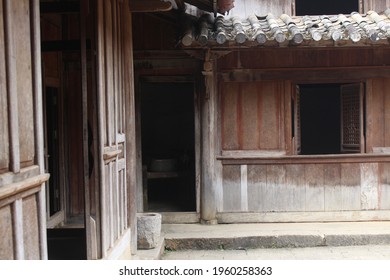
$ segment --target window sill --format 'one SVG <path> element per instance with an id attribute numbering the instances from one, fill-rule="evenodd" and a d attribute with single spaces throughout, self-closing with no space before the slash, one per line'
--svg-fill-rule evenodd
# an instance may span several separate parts
<path id="1" fill-rule="evenodd" d="M 269 155 L 259 156 L 255 154 L 249 156 L 247 152 L 241 153 L 243 154 L 236 153 L 233 155 L 229 155 L 223 154 L 222 156 L 218 156 L 217 159 L 221 161 L 223 165 L 241 165 L 248 164 L 246 165 L 257 164 L 307 164 L 316 163 L 320 164 L 323 163 L 327 164 L 336 163 L 365 163 L 386 162 L 390 162 L 390 154 L 376 153 L 354 154 L 338 154 L 316 155 Z"/>

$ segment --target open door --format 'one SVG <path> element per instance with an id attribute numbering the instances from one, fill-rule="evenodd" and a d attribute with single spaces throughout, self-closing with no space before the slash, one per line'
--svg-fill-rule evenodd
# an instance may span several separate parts
<path id="1" fill-rule="evenodd" d="M 126 148 L 126 123 L 130 121 L 126 119 L 126 109 L 125 105 L 126 93 L 130 94 L 127 87 L 130 77 L 124 74 L 129 72 L 128 57 L 122 54 L 127 52 L 123 49 L 124 41 L 129 39 L 122 33 L 128 30 L 124 28 L 130 28 L 123 15 L 130 17 L 128 10 L 127 2 L 115 0 L 109 1 L 98 0 L 97 5 L 97 99 L 98 123 L 98 156 L 96 163 L 99 169 L 99 181 L 101 213 L 101 258 L 112 258 L 114 248 L 118 243 L 126 245 L 130 244 L 131 236 L 129 226 L 127 173 Z M 122 248 L 115 249 L 122 250 Z"/>
<path id="2" fill-rule="evenodd" d="M 62 119 L 60 113 L 60 88 L 56 86 L 45 86 L 43 92 L 44 108 L 44 112 L 45 154 L 45 171 L 51 175 L 47 184 L 46 200 L 47 218 L 47 228 L 53 228 L 64 222 L 65 218 L 64 207 L 64 196 L 63 185 L 61 182 L 61 170 L 60 165 L 62 156 L 60 151 L 62 143 L 61 144 L 62 136 L 60 125 Z"/>
<path id="3" fill-rule="evenodd" d="M 155 212 L 196 212 L 196 153 L 194 86 L 194 82 L 177 82 L 178 78 L 174 77 L 163 81 L 160 77 L 146 78 L 140 83 L 141 115 L 141 134 L 142 150 L 143 180 L 144 211 Z"/>

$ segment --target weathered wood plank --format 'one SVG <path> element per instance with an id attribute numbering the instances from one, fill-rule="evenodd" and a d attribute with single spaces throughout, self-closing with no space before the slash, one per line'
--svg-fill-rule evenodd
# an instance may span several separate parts
<path id="1" fill-rule="evenodd" d="M 228 150 L 235 150 L 239 149 L 238 132 L 238 127 L 237 120 L 238 116 L 237 107 L 238 93 L 240 90 L 240 85 L 236 83 L 224 83 L 221 87 L 221 106 L 222 128 L 222 148 Z"/>
<path id="2" fill-rule="evenodd" d="M 221 81 L 226 82 L 242 82 L 265 81 L 273 81 L 277 80 L 281 81 L 292 80 L 299 82 L 309 82 L 319 83 L 324 81 L 338 83 L 342 80 L 355 81 L 364 80 L 372 78 L 390 78 L 390 70 L 387 66 L 385 67 L 380 66 L 374 67 L 356 67 L 350 68 L 349 66 L 332 68 L 324 66 L 318 66 L 318 68 L 311 68 L 306 65 L 302 65 L 302 68 L 297 68 L 299 65 L 290 65 L 290 67 L 282 68 L 276 68 L 256 70 L 243 70 L 235 71 L 235 69 L 225 70 L 219 74 Z M 256 65 L 255 68 L 259 68 L 262 66 Z M 252 69 L 249 66 L 248 69 Z"/>
<path id="3" fill-rule="evenodd" d="M 106 90 L 105 92 L 106 106 L 104 109 L 107 113 L 106 118 L 107 118 L 105 127 L 107 134 L 107 141 L 104 145 L 109 146 L 115 143 L 115 135 L 116 133 L 114 123 L 114 104 L 115 100 L 114 77 L 113 42 L 113 20 L 112 16 L 113 12 L 113 0 L 104 1 L 104 15 L 105 41 L 105 76 Z"/>
<path id="4" fill-rule="evenodd" d="M 241 190 L 240 195 L 241 193 L 241 211 L 248 211 L 248 166 L 246 165 L 241 165 L 241 178 L 240 182 Z"/>
<path id="5" fill-rule="evenodd" d="M 379 166 L 379 187 L 378 191 L 379 201 L 379 209 L 383 210 L 387 209 L 386 210 L 390 209 L 390 164 L 388 163 L 380 163 Z"/>
<path id="6" fill-rule="evenodd" d="M 284 117 L 280 118 L 285 121 L 284 122 L 284 139 L 285 153 L 289 155 L 293 154 L 292 130 L 293 128 L 291 127 L 295 124 L 292 124 L 293 119 L 292 118 L 292 101 L 293 87 L 294 87 L 295 90 L 295 86 L 292 85 L 292 81 L 285 81 L 284 84 L 284 92 L 283 96 L 284 98 L 284 102 L 282 112 L 284 113 Z"/>
<path id="7" fill-rule="evenodd" d="M 245 75 L 247 69 L 255 69 L 248 72 L 257 72 L 250 81 L 256 80 L 255 78 L 266 80 L 269 79 L 300 80 L 301 81 L 308 80 L 318 81 L 326 79 L 333 79 L 338 82 L 344 78 L 356 81 L 372 78 L 385 77 L 389 76 L 389 67 L 384 65 L 388 65 L 390 59 L 386 54 L 389 49 L 388 44 L 377 48 L 368 48 L 354 47 L 338 48 L 333 46 L 318 48 L 265 48 L 260 51 L 255 48 L 250 48 L 246 49 L 242 48 L 238 51 L 234 51 L 218 60 L 219 69 L 223 72 L 237 69 L 238 58 L 243 68 L 238 71 Z M 236 77 L 235 73 L 231 73 L 225 77 L 233 79 Z M 240 78 L 235 81 L 239 82 Z"/>
<path id="8" fill-rule="evenodd" d="M 340 185 L 341 175 L 340 164 L 327 164 L 324 168 L 324 177 L 325 199 L 325 211 L 331 211 L 340 210 L 342 203 L 342 189 Z"/>
<path id="9" fill-rule="evenodd" d="M 281 126 L 280 121 L 280 98 L 281 94 L 279 90 L 278 92 L 279 87 L 277 82 L 265 82 L 261 83 L 258 83 L 260 97 L 259 98 L 259 102 L 262 102 L 258 106 L 260 117 L 259 129 L 260 133 L 259 143 L 260 149 L 269 150 L 275 150 L 279 149 L 279 145 L 280 129 Z"/>
<path id="10" fill-rule="evenodd" d="M 103 173 L 104 175 L 103 180 L 105 188 L 102 188 L 102 256 L 104 257 L 111 246 L 111 230 L 110 202 L 111 198 L 110 193 L 110 185 L 111 187 L 110 180 L 109 171 L 110 167 L 110 163 L 106 165 L 104 165 Z"/>
<path id="11" fill-rule="evenodd" d="M 241 211 L 241 189 L 240 185 L 241 179 L 241 171 L 240 166 L 224 166 L 223 169 L 223 211 L 235 212 L 236 211 Z"/>
<path id="12" fill-rule="evenodd" d="M 41 40 L 41 24 L 40 17 L 39 0 L 30 0 L 31 18 L 32 51 L 32 73 L 33 85 L 34 107 L 34 111 L 35 151 L 36 162 L 39 166 L 41 174 L 45 173 L 44 154 L 43 111 L 42 88 L 42 59 L 40 46 Z M 40 250 L 39 258 L 45 260 L 48 258 L 47 242 L 46 209 L 46 194 L 45 183 L 42 182 L 41 189 L 37 195 L 39 238 L 39 252 Z"/>
<path id="13" fill-rule="evenodd" d="M 12 218 L 11 206 L 7 205 L 7 206 L 0 208 L 0 248 L 1 248 L 0 253 L 0 258 L 1 260 L 14 259 L 13 234 L 14 235 L 13 231 Z"/>
<path id="14" fill-rule="evenodd" d="M 15 259 L 20 260 L 21 260 L 25 259 L 24 238 L 23 220 L 24 220 L 23 206 L 23 202 L 21 199 L 17 199 L 12 205 L 12 221 L 14 245 L 14 255 Z"/>
<path id="15" fill-rule="evenodd" d="M 5 63 L 1 63 L 0 66 L 0 132 L 0 174 L 8 171 L 9 167 L 9 144 L 8 117 L 8 113 L 7 106 L 8 108 L 7 88 L 7 84 L 6 67 Z M 1 17 L 0 24 L 0 61 L 5 62 L 5 50 L 6 46 L 5 43 L 4 24 L 3 20 L 6 16 L 3 16 L 4 11 L 3 6 L 3 1 L 0 1 L 0 13 Z"/>
<path id="16" fill-rule="evenodd" d="M 284 195 L 286 183 L 286 170 L 285 165 L 267 165 L 267 176 L 266 183 L 267 181 L 267 186 L 266 190 L 264 194 L 264 211 L 270 212 L 275 211 L 283 211 L 286 205 L 288 198 Z"/>
<path id="17" fill-rule="evenodd" d="M 28 191 L 28 190 L 40 185 L 44 183 L 48 180 L 49 176 L 49 174 L 39 174 L 41 175 L 34 176 L 21 181 L 9 184 L 0 188 L 0 200 L 20 193 Z"/>
<path id="18" fill-rule="evenodd" d="M 30 0 L 23 0 L 21 1 L 12 1 L 12 14 L 14 41 L 14 49 L 16 56 L 15 63 L 17 90 L 18 106 L 19 117 L 18 121 L 20 149 L 20 161 L 23 166 L 30 165 L 33 163 L 35 152 L 34 121 L 33 90 L 32 64 L 31 31 L 30 21 L 25 20 L 30 17 Z M 29 39 L 24 39 L 20 40 L 20 38 L 31 38 Z"/>
<path id="19" fill-rule="evenodd" d="M 305 165 L 285 165 L 286 173 L 286 178 L 285 189 L 282 196 L 286 198 L 281 200 L 285 202 L 285 211 L 306 211 L 306 193 L 305 170 Z"/>
<path id="20" fill-rule="evenodd" d="M 384 147 L 385 140 L 384 113 L 384 96 L 383 79 L 374 79 L 366 82 L 366 135 L 367 141 L 366 146 L 367 152 L 371 153 L 374 147 Z"/>
<path id="21" fill-rule="evenodd" d="M 324 174 L 325 164 L 306 164 L 305 167 L 306 195 L 305 193 L 305 211 L 325 211 L 325 199 L 324 178 Z"/>
<path id="22" fill-rule="evenodd" d="M 342 189 L 341 196 L 342 202 L 340 210 L 360 210 L 361 205 L 360 204 L 360 190 L 361 186 L 360 177 L 360 164 L 341 164 L 341 180 L 340 184 Z"/>
<path id="23" fill-rule="evenodd" d="M 252 164 L 321 164 L 344 163 L 368 163 L 389 162 L 390 158 L 388 154 L 353 154 L 325 155 L 291 156 L 285 156 L 280 153 L 272 153 L 268 154 L 266 153 L 262 154 L 262 153 L 249 156 L 246 152 L 240 153 L 229 154 L 225 156 L 217 156 L 217 160 L 222 160 L 223 165 Z"/>
<path id="24" fill-rule="evenodd" d="M 249 165 L 248 168 L 248 211 L 256 211 L 260 212 L 264 210 L 264 193 L 266 192 L 267 184 L 266 180 L 267 176 L 266 169 L 266 165 Z"/>
<path id="25" fill-rule="evenodd" d="M 110 248 L 114 246 L 115 238 L 115 230 L 114 223 L 116 218 L 114 215 L 114 197 L 115 193 L 114 191 L 115 187 L 114 183 L 113 168 L 114 163 L 110 162 L 108 165 L 107 171 L 104 175 L 108 177 L 108 183 L 106 186 L 108 194 L 107 193 L 108 201 L 108 207 L 106 215 L 108 216 L 109 222 L 109 229 L 107 230 L 109 233 L 109 240 Z"/>
<path id="26" fill-rule="evenodd" d="M 119 223 L 121 218 L 119 214 L 119 207 L 118 209 L 120 199 L 119 194 L 119 187 L 118 176 L 117 163 L 116 161 L 112 163 L 112 171 L 111 169 L 112 175 L 112 214 L 111 212 L 112 218 L 113 234 L 114 242 L 119 236 Z"/>
<path id="27" fill-rule="evenodd" d="M 379 169 L 378 163 L 360 163 L 361 173 L 361 210 L 375 210 L 379 208 L 378 190 L 379 180 L 378 176 L 379 172 L 378 167 Z"/>
<path id="28" fill-rule="evenodd" d="M 383 116 L 384 124 L 384 146 L 386 147 L 390 147 L 390 108 L 390 79 L 383 79 L 384 86 L 383 87 L 384 101 L 383 99 L 384 113 L 384 118 Z"/>
<path id="29" fill-rule="evenodd" d="M 31 260 L 36 260 L 40 259 L 40 252 L 39 248 L 40 248 L 39 244 L 40 240 L 40 233 L 38 221 L 38 212 L 37 197 L 38 196 L 34 195 L 23 199 L 23 232 L 24 254 L 24 258 Z"/>
<path id="30" fill-rule="evenodd" d="M 18 95 L 17 78 L 16 55 L 15 56 L 16 50 L 14 44 L 14 38 L 15 30 L 13 26 L 14 19 L 12 4 L 15 4 L 15 1 L 3 1 L 4 5 L 4 32 L 6 71 L 7 82 L 6 83 L 7 87 L 8 103 L 9 128 L 10 164 L 10 170 L 16 173 L 20 171 L 20 156 L 19 133 Z"/>
<path id="31" fill-rule="evenodd" d="M 241 129 L 239 130 L 242 141 L 241 149 L 246 150 L 255 150 L 259 148 L 259 137 L 258 120 L 257 95 L 258 97 L 257 91 L 256 84 L 250 83 L 246 85 L 245 84 L 241 85 L 241 118 L 240 123 Z"/>

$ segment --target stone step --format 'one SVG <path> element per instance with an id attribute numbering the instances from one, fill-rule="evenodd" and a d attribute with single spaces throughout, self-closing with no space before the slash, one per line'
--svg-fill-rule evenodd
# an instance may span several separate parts
<path id="1" fill-rule="evenodd" d="M 352 246 L 375 245 L 390 245 L 390 222 L 359 222 L 357 223 L 297 223 L 275 224 L 241 224 L 219 225 L 205 225 L 195 224 L 187 225 L 163 225 L 162 230 L 165 237 L 165 249 L 174 251 L 179 250 L 233 250 L 263 248 L 295 248 L 329 246 Z"/>

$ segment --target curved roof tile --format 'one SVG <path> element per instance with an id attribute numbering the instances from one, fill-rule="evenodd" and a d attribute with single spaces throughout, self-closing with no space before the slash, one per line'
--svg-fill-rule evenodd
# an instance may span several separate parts
<path id="1" fill-rule="evenodd" d="M 390 8 L 380 14 L 372 10 L 366 14 L 360 14 L 355 12 L 348 15 L 299 16 L 291 16 L 284 14 L 278 17 L 271 14 L 261 17 L 253 15 L 245 19 L 234 17 L 219 16 L 214 19 L 209 16 L 200 17 L 197 22 L 196 27 L 192 26 L 190 33 L 182 40 L 182 44 L 186 47 L 232 47 L 245 46 L 249 47 L 258 46 L 328 46 L 359 45 L 371 45 L 381 43 L 389 44 L 390 32 Z"/>

